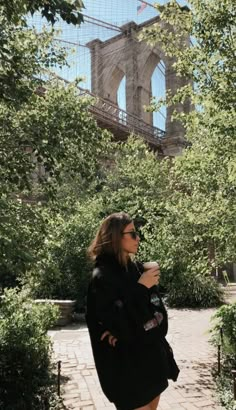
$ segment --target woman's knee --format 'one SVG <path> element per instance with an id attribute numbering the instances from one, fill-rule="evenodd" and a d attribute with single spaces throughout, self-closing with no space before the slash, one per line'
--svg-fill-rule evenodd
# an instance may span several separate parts
<path id="1" fill-rule="evenodd" d="M 160 395 L 158 396 L 153 400 L 151 400 L 153 401 L 149 403 L 149 406 L 150 410 L 155 410 L 157 409 L 160 398 Z"/>

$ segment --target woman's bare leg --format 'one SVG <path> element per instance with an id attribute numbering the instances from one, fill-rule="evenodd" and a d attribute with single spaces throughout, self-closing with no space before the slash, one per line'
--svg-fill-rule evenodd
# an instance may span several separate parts
<path id="1" fill-rule="evenodd" d="M 149 403 L 149 404 L 142 407 L 140 407 L 133 410 L 157 410 L 155 409 L 159 406 L 158 405 L 160 399 L 160 395 L 158 396 Z"/>
<path id="2" fill-rule="evenodd" d="M 149 406 L 150 410 L 155 410 L 157 409 L 160 398 L 160 395 L 158 396 L 153 400 L 151 400 L 153 401 L 149 403 Z"/>

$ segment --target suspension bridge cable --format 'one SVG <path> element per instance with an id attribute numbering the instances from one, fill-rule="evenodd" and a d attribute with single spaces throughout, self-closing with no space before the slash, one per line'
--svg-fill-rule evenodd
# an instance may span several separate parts
<path id="1" fill-rule="evenodd" d="M 125 45 L 115 50 L 104 53 L 103 57 L 108 56 L 113 54 L 117 54 L 118 50 L 120 52 L 121 50 L 124 51 L 129 47 L 129 45 Z M 55 40 L 60 42 L 69 44 L 77 46 L 81 46 L 88 49 L 89 51 L 89 47 L 88 46 L 73 42 L 67 40 L 59 39 L 56 38 Z M 162 70 L 161 68 L 162 66 L 165 71 L 165 66 L 163 65 L 161 61 L 160 61 L 156 68 L 158 69 L 163 76 L 165 76 L 165 74 Z M 115 61 L 115 56 L 113 57 L 111 61 L 112 62 L 113 58 Z M 102 72 L 99 76 L 99 79 L 102 74 Z M 138 43 L 138 42 L 136 39 L 135 41 Z M 148 48 L 147 44 L 146 47 L 147 48 Z M 97 69 L 101 68 L 101 66 Z"/>
<path id="2" fill-rule="evenodd" d="M 119 31 L 122 31 L 120 27 L 111 23 L 107 22 L 104 21 L 90 16 L 84 14 L 82 15 L 86 18 L 92 19 L 90 20 L 99 21 L 97 22 L 102 23 L 110 27 L 116 28 L 118 32 Z"/>
<path id="3" fill-rule="evenodd" d="M 74 61 L 76 65 L 76 69 L 79 73 L 83 71 L 90 78 L 90 69 L 88 65 L 92 63 L 89 61 L 90 49 L 86 44 L 82 44 L 95 38 L 100 38 L 103 42 L 110 39 L 115 35 L 112 31 L 118 34 L 122 33 L 122 29 L 117 25 L 110 23 L 98 18 L 92 17 L 88 15 L 84 15 L 85 21 L 85 25 L 83 25 L 76 30 L 77 35 L 70 29 L 64 30 L 64 34 L 69 40 L 56 38 L 55 40 L 69 45 L 78 47 L 76 50 L 76 57 L 74 57 Z M 112 71 L 117 62 L 117 54 L 124 53 L 124 57 L 130 46 L 126 44 L 122 47 L 119 47 L 115 50 L 110 50 L 102 53 L 102 57 L 109 58 L 109 63 Z M 161 74 L 157 78 L 157 82 L 162 82 L 161 77 L 165 75 L 164 70 L 165 68 L 160 62 L 157 66 L 157 70 Z M 65 67 L 64 75 L 69 78 L 75 74 L 69 70 L 74 68 L 66 69 Z M 98 65 L 98 78 L 100 79 L 104 73 L 100 62 Z M 114 16 L 113 0 L 111 2 L 112 6 L 109 8 L 110 14 L 108 16 L 108 20 Z M 136 1 L 142 2 L 156 10 L 154 6 L 147 1 L 137 0 Z M 122 16 L 127 18 L 126 8 L 123 8 Z M 146 45 L 143 48 L 148 50 L 150 46 Z M 159 110 L 159 114 L 164 118 L 163 113 Z M 78 48 L 82 47 L 87 50 L 82 51 Z M 123 25 L 124 23 L 120 23 L 120 19 L 118 19 L 120 24 Z M 82 43 L 78 41 L 82 38 Z M 99 13 L 101 9 L 99 5 Z M 76 58 L 81 55 L 83 57 Z M 138 43 L 136 39 L 133 40 Z M 76 42 L 77 38 L 78 42 Z"/>
<path id="4" fill-rule="evenodd" d="M 112 67 L 114 62 L 115 64 L 116 62 L 116 57 L 117 53 L 125 52 L 130 47 L 129 44 L 126 44 L 118 48 L 111 50 L 107 52 L 103 53 L 103 58 L 111 56 L 111 57 L 110 63 Z M 103 75 L 104 75 L 102 68 L 103 68 L 103 62 L 99 63 L 97 67 L 97 72 L 99 73 L 100 71 L 100 74 L 98 74 L 98 80 L 101 80 Z M 165 74 L 165 73 L 161 68 L 162 67 L 165 71 L 165 67 L 164 64 L 160 61 L 156 68 L 161 74 L 164 78 Z M 165 117 L 161 111 L 162 110 L 158 110 L 159 113 L 164 119 Z M 145 48 L 148 49 L 150 49 L 149 48 L 148 44 L 145 44 Z M 133 40 L 137 43 L 140 43 L 135 39 Z M 145 90 L 149 92 L 151 90 Z"/>
<path id="5" fill-rule="evenodd" d="M 111 30 L 115 31 L 120 33 L 122 31 L 111 27 L 108 27 L 108 26 L 95 22 L 91 21 L 85 18 L 84 21 L 85 22 L 93 24 L 97 26 L 98 26 Z"/>
<path id="6" fill-rule="evenodd" d="M 54 38 L 53 41 L 56 41 L 69 44 L 76 46 L 83 47 L 89 49 L 89 47 L 88 46 L 83 44 L 70 41 L 62 39 L 56 38 Z"/>

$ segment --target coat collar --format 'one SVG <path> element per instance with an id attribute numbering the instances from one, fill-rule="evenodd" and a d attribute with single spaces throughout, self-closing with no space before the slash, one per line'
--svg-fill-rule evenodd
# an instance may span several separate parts
<path id="1" fill-rule="evenodd" d="M 113 265 L 111 266 L 122 268 L 122 266 L 119 262 L 115 255 L 107 253 L 104 253 L 97 256 L 95 262 L 95 266 L 109 265 Z"/>
<path id="2" fill-rule="evenodd" d="M 131 268 L 132 270 L 132 262 L 130 258 L 127 265 L 127 267 L 122 265 L 114 254 L 105 253 L 98 256 L 95 261 L 95 267 L 99 267 L 97 268 L 104 267 L 109 267 L 109 269 L 112 268 L 112 271 L 117 271 L 121 273 L 122 272 L 127 273 Z"/>

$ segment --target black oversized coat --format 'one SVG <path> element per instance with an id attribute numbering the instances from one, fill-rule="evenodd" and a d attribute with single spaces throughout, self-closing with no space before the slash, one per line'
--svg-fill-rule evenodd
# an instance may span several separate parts
<path id="1" fill-rule="evenodd" d="M 168 325 L 167 313 L 159 294 L 157 285 L 149 289 L 137 282 L 143 270 L 142 264 L 129 261 L 127 268 L 121 266 L 115 257 L 110 255 L 104 255 L 97 258 L 91 281 L 88 289 L 86 318 L 96 367 L 102 389 L 109 400 L 115 403 L 116 407 L 125 410 L 130 410 L 147 404 L 168 387 L 168 360 L 163 342 L 167 333 Z M 107 338 L 101 342 L 101 336 L 108 329 L 118 340 L 115 347 L 109 345 Z"/>

